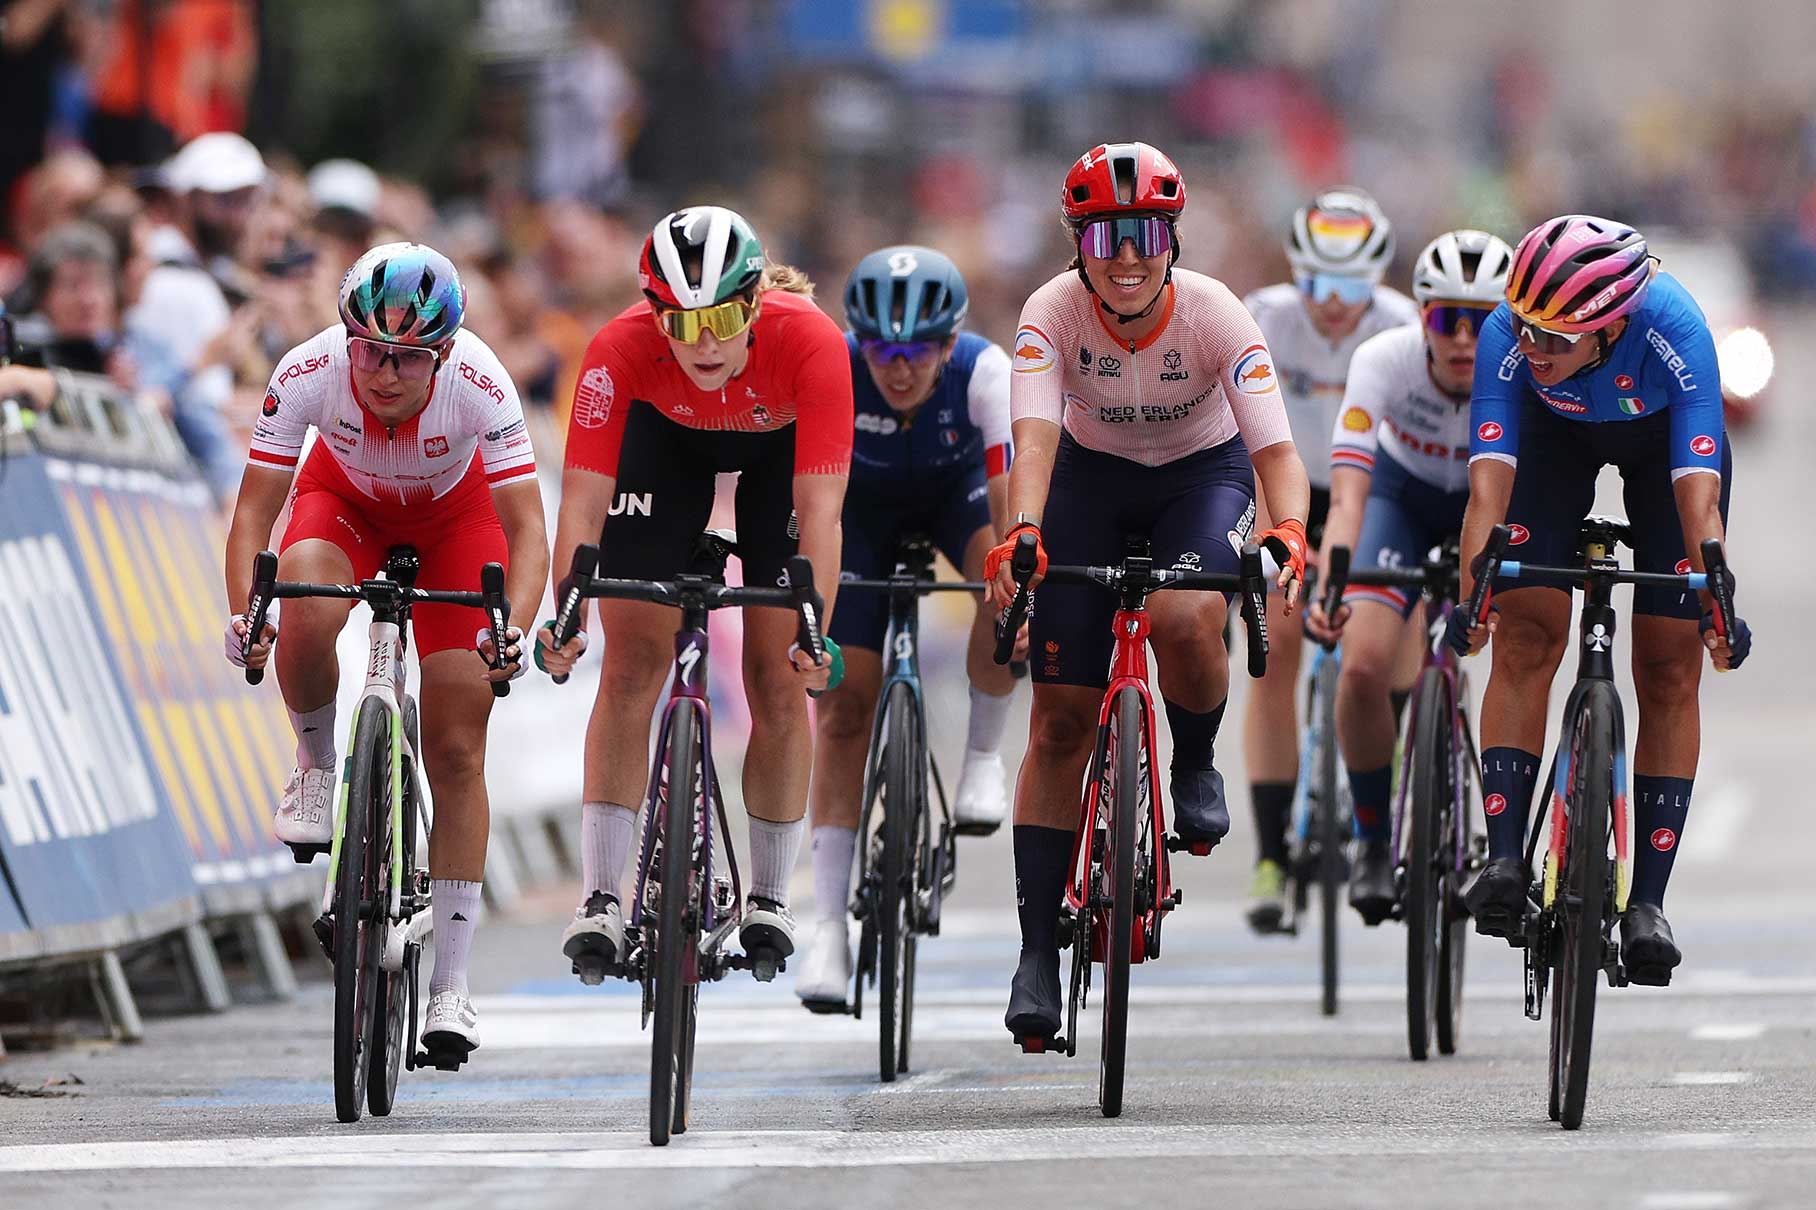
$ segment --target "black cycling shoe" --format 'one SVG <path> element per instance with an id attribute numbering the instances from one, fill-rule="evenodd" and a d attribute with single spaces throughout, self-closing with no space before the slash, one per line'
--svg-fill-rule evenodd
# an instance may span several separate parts
<path id="1" fill-rule="evenodd" d="M 1633 901 L 1621 918 L 1621 959 L 1629 983 L 1650 986 L 1669 986 L 1673 969 L 1680 964 L 1682 956 L 1660 906 Z"/>
<path id="2" fill-rule="evenodd" d="M 1174 770 L 1169 781 L 1174 806 L 1174 832 L 1196 855 L 1205 855 L 1229 832 L 1230 820 L 1225 799 L 1222 775 L 1215 769 L 1201 770 Z"/>
<path id="3" fill-rule="evenodd" d="M 1475 927 L 1478 934 L 1513 939 L 1521 934 L 1527 906 L 1530 875 L 1523 858 L 1498 858 L 1489 861 L 1465 895 L 1466 906 L 1476 922 Z"/>
<path id="4" fill-rule="evenodd" d="M 1019 1043 L 1030 1040 L 1045 1044 L 1059 1034 L 1061 1015 L 1058 950 L 1038 953 L 1023 949 L 1012 981 L 1010 1001 L 1005 1016 L 1005 1025 Z"/>
<path id="5" fill-rule="evenodd" d="M 1393 854 L 1388 840 L 1375 840 L 1363 843 L 1350 881 L 1348 895 L 1349 903 L 1361 916 L 1366 925 L 1374 927 L 1390 917 L 1397 900 Z"/>

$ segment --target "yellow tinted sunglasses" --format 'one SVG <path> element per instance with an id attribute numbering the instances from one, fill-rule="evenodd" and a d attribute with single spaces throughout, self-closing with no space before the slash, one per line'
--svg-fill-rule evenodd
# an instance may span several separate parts
<path id="1" fill-rule="evenodd" d="M 698 341 L 703 331 L 708 331 L 720 341 L 730 340 L 745 331 L 754 321 L 756 306 L 740 297 L 710 306 L 690 309 L 662 309 L 657 312 L 659 323 L 668 336 L 683 343 L 692 344 Z"/>

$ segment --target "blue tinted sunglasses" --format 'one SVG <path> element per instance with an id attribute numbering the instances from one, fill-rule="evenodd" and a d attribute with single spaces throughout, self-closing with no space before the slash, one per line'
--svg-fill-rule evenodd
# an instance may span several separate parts
<path id="1" fill-rule="evenodd" d="M 1300 289 L 1316 304 L 1332 296 L 1345 304 L 1352 305 L 1371 300 L 1376 283 L 1372 278 L 1338 274 L 1318 273 L 1299 278 Z"/>

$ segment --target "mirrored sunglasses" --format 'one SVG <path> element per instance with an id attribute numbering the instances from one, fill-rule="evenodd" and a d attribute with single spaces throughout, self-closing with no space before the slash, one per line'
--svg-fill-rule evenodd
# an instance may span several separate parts
<path id="1" fill-rule="evenodd" d="M 1333 296 L 1346 305 L 1355 305 L 1371 300 L 1376 283 L 1372 277 L 1319 273 L 1301 278 L 1299 283 L 1302 291 L 1315 303 L 1320 303 Z"/>
<path id="2" fill-rule="evenodd" d="M 754 321 L 756 306 L 740 297 L 710 306 L 688 309 L 662 309 L 657 312 L 659 322 L 664 332 L 673 339 L 688 344 L 697 343 L 703 332 L 709 332 L 720 341 L 729 340 L 744 332 Z"/>
<path id="3" fill-rule="evenodd" d="M 1588 333 L 1565 333 L 1552 331 L 1516 318 L 1514 322 L 1515 338 L 1527 341 L 1537 352 L 1555 355 L 1566 353 L 1573 349 Z"/>
<path id="4" fill-rule="evenodd" d="M 860 350 L 868 363 L 878 366 L 885 366 L 899 357 L 916 366 L 923 366 L 938 358 L 944 342 L 934 341 L 894 342 L 877 339 L 860 341 Z"/>
<path id="5" fill-rule="evenodd" d="M 1426 327 L 1435 334 L 1448 337 L 1454 337 L 1466 322 L 1472 334 L 1479 334 L 1483 324 L 1494 309 L 1493 305 L 1470 304 L 1446 304 L 1430 304 L 1423 310 L 1423 319 Z"/>
<path id="6" fill-rule="evenodd" d="M 1136 254 L 1144 259 L 1171 253 L 1176 245 L 1172 221 L 1164 217 L 1150 216 L 1107 218 L 1087 222 L 1079 228 L 1079 249 L 1082 255 L 1100 259 L 1112 259 L 1117 256 L 1124 240 L 1133 241 Z"/>
<path id="7" fill-rule="evenodd" d="M 421 380 L 432 376 L 441 357 L 435 349 L 394 344 L 351 335 L 348 339 L 348 354 L 353 368 L 363 373 L 378 373 L 386 360 L 391 360 L 400 379 Z"/>

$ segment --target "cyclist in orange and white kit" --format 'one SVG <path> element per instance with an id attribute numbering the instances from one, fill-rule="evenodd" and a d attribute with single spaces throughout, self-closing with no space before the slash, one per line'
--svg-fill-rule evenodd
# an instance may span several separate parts
<path id="1" fill-rule="evenodd" d="M 1234 294 L 1218 280 L 1174 267 L 1180 251 L 1175 224 L 1187 201 L 1183 179 L 1169 158 L 1144 142 L 1099 145 L 1072 165 L 1062 191 L 1062 212 L 1079 248 L 1074 268 L 1043 285 L 1025 304 L 1011 359 L 1011 406 L 1016 459 L 1010 471 L 1009 507 L 1016 517 L 985 567 L 997 605 L 1006 604 L 1016 589 L 1006 561 L 1020 535 L 1032 532 L 1039 544 L 1036 586 L 1050 558 L 1064 564 L 1112 564 L 1122 559 L 1129 536 L 1146 537 L 1158 566 L 1235 573 L 1240 546 L 1253 530 L 1257 476 L 1281 519 L 1262 537 L 1282 563 L 1279 585 L 1289 606 L 1296 600 L 1306 549 L 1307 476 L 1292 443 L 1271 354 L 1258 326 Z M 1016 1037 L 1053 1037 L 1061 1021 L 1056 925 L 1111 649 L 1114 599 L 1083 585 L 1039 587 L 1030 623 L 1030 656 L 1035 681 L 1029 745 L 1017 786 L 1013 836 L 1022 946 L 1004 1023 Z M 1151 640 L 1174 746 L 1171 779 L 1175 832 L 1188 841 L 1215 844 L 1230 826 L 1213 752 L 1228 693 L 1228 654 L 1221 638 L 1229 601 L 1222 593 L 1175 593 L 1153 598 Z"/>
<path id="2" fill-rule="evenodd" d="M 599 542 L 601 577 L 666 580 L 687 570 L 691 548 L 712 512 L 716 473 L 737 473 L 736 524 L 744 581 L 754 586 L 786 583 L 785 563 L 797 551 L 809 558 L 830 618 L 840 570 L 842 509 L 853 441 L 853 378 L 844 332 L 811 300 L 812 285 L 797 270 L 770 262 L 747 220 L 722 206 L 699 206 L 666 215 L 644 241 L 638 274 L 645 298 L 600 328 L 585 354 L 569 430 L 554 566 L 564 576 L 580 543 Z M 583 978 L 618 969 L 625 952 L 620 887 L 646 785 L 651 715 L 670 669 L 677 614 L 651 602 L 599 600 L 603 668 L 586 744 L 582 839 L 583 901 L 563 936 L 563 951 Z M 752 724 L 742 778 L 751 839 L 750 894 L 739 937 L 747 953 L 762 947 L 785 959 L 794 952 L 795 920 L 788 906 L 788 884 L 803 834 L 812 751 L 804 689 L 824 689 L 840 661 L 829 638 L 830 664 L 817 666 L 792 647 L 796 620 L 781 610 L 752 609 L 744 614 L 743 671 Z M 552 622 L 539 631 L 536 658 L 552 675 L 568 672 L 585 647 L 585 630 L 560 651 L 551 650 Z"/>
<path id="3" fill-rule="evenodd" d="M 1419 311 L 1409 298 L 1381 282 L 1395 251 L 1392 225 L 1373 198 L 1357 188 L 1325 190 L 1295 212 L 1284 247 L 1294 280 L 1264 287 L 1243 299 L 1272 349 L 1294 441 L 1306 463 L 1312 491 L 1307 533 L 1315 549 L 1319 549 L 1331 498 L 1330 441 L 1354 352 L 1378 333 L 1417 322 Z M 1270 651 L 1266 675 L 1247 698 L 1244 743 L 1258 847 L 1247 920 L 1257 933 L 1277 932 L 1283 918 L 1288 826 L 1299 768 L 1299 713 L 1296 707 L 1302 642 L 1300 623 L 1271 598 L 1268 624 Z M 1262 519 L 1265 524 L 1271 500 L 1262 500 Z"/>
<path id="4" fill-rule="evenodd" d="M 240 665 L 254 555 L 264 548 L 295 479 L 288 526 L 280 543 L 280 580 L 344 584 L 377 576 L 390 545 L 412 544 L 420 556 L 419 587 L 474 591 L 484 563 L 505 563 L 512 618 L 532 618 L 547 575 L 548 546 L 531 444 L 517 392 L 498 359 L 480 338 L 462 329 L 466 292 L 448 258 L 422 245 L 395 243 L 371 248 L 347 273 L 340 290 L 340 321 L 279 359 L 256 424 L 226 546 L 227 657 Z M 478 1045 L 476 1017 L 467 993 L 467 962 L 479 907 L 489 824 L 484 762 L 492 680 L 521 674 L 518 627 L 508 628 L 505 669 L 489 670 L 476 653 L 491 653 L 485 615 L 479 609 L 423 604 L 413 609 L 413 639 L 421 670 L 421 753 L 437 809 L 430 850 L 436 956 L 423 1033 L 470 1050 Z M 297 759 L 276 818 L 276 835 L 305 860 L 330 846 L 334 821 L 336 641 L 352 604 L 323 598 L 285 601 L 275 671 L 297 738 Z M 276 609 L 244 664 L 262 668 L 278 635 Z M 301 452 L 310 427 L 318 436 L 306 459 Z"/>

